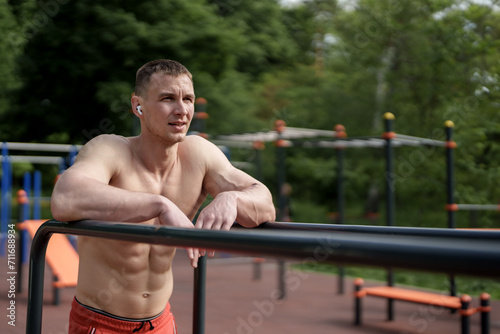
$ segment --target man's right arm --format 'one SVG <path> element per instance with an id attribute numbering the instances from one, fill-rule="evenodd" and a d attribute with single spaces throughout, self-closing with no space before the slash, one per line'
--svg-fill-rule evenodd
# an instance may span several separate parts
<path id="1" fill-rule="evenodd" d="M 128 151 L 124 146 L 124 139 L 116 136 L 100 136 L 89 142 L 81 151 L 73 166 L 63 173 L 55 185 L 51 201 L 51 209 L 54 218 L 61 221 L 71 221 L 85 219 L 90 219 L 108 221 L 133 222 L 142 222 L 160 217 L 163 222 L 169 221 L 169 225 L 187 227 L 192 224 L 181 210 L 165 197 L 144 192 L 137 192 L 125 190 L 109 185 L 110 180 L 118 171 L 118 165 L 127 159 L 122 156 Z"/>

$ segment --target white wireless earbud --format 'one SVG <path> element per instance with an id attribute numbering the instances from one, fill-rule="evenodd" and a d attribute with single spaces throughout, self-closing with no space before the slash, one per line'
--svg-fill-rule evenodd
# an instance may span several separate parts
<path id="1" fill-rule="evenodd" d="M 137 108 L 136 108 L 139 114 L 139 115 L 143 115 L 142 114 L 141 106 L 137 106 Z"/>

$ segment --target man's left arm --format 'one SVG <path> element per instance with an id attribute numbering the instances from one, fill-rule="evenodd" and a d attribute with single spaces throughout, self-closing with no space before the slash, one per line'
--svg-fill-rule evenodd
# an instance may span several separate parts
<path id="1" fill-rule="evenodd" d="M 263 184 L 246 173 L 232 166 L 225 156 L 215 145 L 208 143 L 203 155 L 207 158 L 206 173 L 204 184 L 205 189 L 214 197 L 213 201 L 206 207 L 202 211 L 198 217 L 196 224 L 196 228 L 229 230 L 234 221 L 245 227 L 255 227 L 266 221 L 275 221 L 275 209 L 269 189 Z"/>

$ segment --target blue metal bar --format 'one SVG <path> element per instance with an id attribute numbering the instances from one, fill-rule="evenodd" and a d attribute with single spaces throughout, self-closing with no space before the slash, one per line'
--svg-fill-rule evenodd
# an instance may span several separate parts
<path id="1" fill-rule="evenodd" d="M 77 146 L 73 145 L 72 145 L 70 149 L 69 155 L 68 158 L 68 166 L 72 166 L 73 165 L 76 158 L 78 154 L 78 150 Z"/>
<path id="2" fill-rule="evenodd" d="M 5 255 L 7 235 L 8 225 L 10 220 L 11 214 L 11 202 L 12 198 L 11 192 L 12 184 L 11 167 L 11 163 L 6 142 L 2 146 L 2 171 L 1 194 L 0 223 L 0 255 Z"/>
<path id="3" fill-rule="evenodd" d="M 42 186 L 42 177 L 41 172 L 37 170 L 33 174 L 33 219 L 37 220 L 41 219 L 41 198 L 42 194 L 41 190 Z"/>
<path id="4" fill-rule="evenodd" d="M 29 200 L 28 204 L 23 205 L 23 220 L 19 220 L 21 221 L 28 220 L 32 217 L 31 213 L 32 193 L 31 187 L 32 183 L 32 176 L 30 172 L 25 172 L 23 176 L 23 187 Z M 29 240 L 29 236 L 27 231 L 23 229 L 21 232 L 21 237 L 23 241 L 22 256 L 21 254 L 22 263 L 26 263 L 28 260 L 28 254 L 30 245 Z"/>
<path id="5" fill-rule="evenodd" d="M 25 220 L 31 219 L 32 215 L 31 214 L 31 204 L 33 195 L 32 190 L 32 176 L 30 172 L 25 172 L 23 175 L 23 188 L 26 192 L 26 194 L 30 200 L 30 204 L 25 207 L 25 209 L 24 216 Z"/>
<path id="6" fill-rule="evenodd" d="M 68 223 L 51 220 L 42 224 L 33 239 L 30 257 L 30 266 L 27 323 L 27 334 L 41 333 L 42 319 L 45 258 L 46 248 L 52 234 L 57 233 L 116 239 L 126 241 L 168 245 L 179 247 L 196 247 L 221 251 L 227 251 L 254 256 L 263 256 L 299 259 L 306 263 L 312 261 L 338 263 L 347 263 L 386 267 L 388 266 L 477 276 L 500 277 L 500 243 L 496 240 L 487 238 L 483 239 L 427 236 L 400 235 L 396 238 L 389 238 L 383 234 L 353 233 L 341 233 L 322 231 L 288 230 L 268 228 L 225 231 L 174 228 L 163 226 L 154 226 L 138 224 L 91 221 L 81 221 Z M 492 232 L 496 237 L 500 234 Z"/>

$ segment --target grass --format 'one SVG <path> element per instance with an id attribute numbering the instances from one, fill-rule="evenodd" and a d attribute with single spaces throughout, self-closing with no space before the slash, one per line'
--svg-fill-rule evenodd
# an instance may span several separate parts
<path id="1" fill-rule="evenodd" d="M 393 270 L 396 285 L 401 285 L 436 290 L 445 293 L 449 292 L 450 285 L 449 276 L 445 274 L 422 272 L 403 270 Z M 489 293 L 492 299 L 500 300 L 500 281 L 491 279 L 480 278 L 464 276 L 456 276 L 457 295 L 467 294 L 473 297 L 478 297 L 481 293 L 485 292 Z M 387 275 L 387 271 L 381 268 L 363 267 L 345 267 L 344 270 L 346 276 L 354 278 L 360 277 L 366 280 L 370 280 L 379 281 L 385 285 Z M 314 265 L 314 269 L 306 264 L 296 264 L 292 265 L 293 268 L 304 271 L 311 271 L 324 273 L 334 275 L 338 274 L 338 267 L 334 265 L 321 263 Z"/>
<path id="2" fill-rule="evenodd" d="M 405 270 L 393 270 L 396 285 L 403 285 L 435 290 L 448 294 L 450 287 L 449 275 L 444 274 Z M 404 208 L 400 208 L 396 213 L 396 226 L 431 227 L 447 228 L 446 211 L 424 211 L 409 207 Z M 456 276 L 455 280 L 458 294 L 467 294 L 477 298 L 483 291 L 490 294 L 492 299 L 500 300 L 500 280 L 463 276 Z M 307 201 L 295 202 L 296 214 L 296 221 L 305 222 L 332 222 L 324 218 L 326 209 Z M 367 280 L 379 281 L 386 285 L 387 272 L 384 268 L 362 267 L 345 267 L 345 275 L 351 277 L 361 277 Z M 386 222 L 383 214 L 376 220 L 368 220 L 360 217 L 363 209 L 359 204 L 348 203 L 346 210 L 346 224 L 353 225 L 372 225 L 385 226 Z M 498 227 L 498 213 L 488 215 L 483 213 L 476 223 L 471 223 L 471 216 L 467 213 L 457 214 L 456 227 Z M 321 263 L 313 266 L 302 264 L 292 265 L 299 270 L 312 271 L 335 275 L 339 272 L 335 265 Z M 313 220 L 311 214 L 315 215 Z"/>

